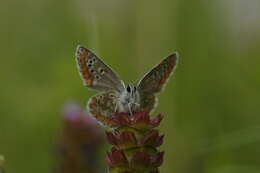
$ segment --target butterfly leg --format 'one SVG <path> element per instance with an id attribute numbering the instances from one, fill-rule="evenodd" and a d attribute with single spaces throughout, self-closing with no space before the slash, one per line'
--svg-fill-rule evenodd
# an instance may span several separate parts
<path id="1" fill-rule="evenodd" d="M 128 107 L 130 115 L 132 116 L 133 114 L 131 108 L 131 103 L 128 103 Z"/>
<path id="2" fill-rule="evenodd" d="M 140 107 L 140 104 L 138 103 L 132 103 L 135 105 L 139 107 Z"/>
<path id="3" fill-rule="evenodd" d="M 117 112 L 118 107 L 118 103 L 116 103 L 114 112 Z"/>

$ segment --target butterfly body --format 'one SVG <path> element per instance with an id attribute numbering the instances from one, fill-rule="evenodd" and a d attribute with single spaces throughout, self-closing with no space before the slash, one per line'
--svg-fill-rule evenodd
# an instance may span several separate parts
<path id="1" fill-rule="evenodd" d="M 122 112 L 127 112 L 131 114 L 136 111 L 137 111 L 140 106 L 140 95 L 137 89 L 137 87 L 132 84 L 128 84 L 127 86 L 122 93 L 119 94 L 118 103 L 117 101 L 118 108 L 119 109 L 115 111 Z"/>
<path id="2" fill-rule="evenodd" d="M 149 72 L 136 84 L 128 84 L 126 87 L 124 83 L 115 72 L 93 53 L 89 50 L 81 46 L 78 46 L 76 52 L 76 59 L 78 66 L 79 71 L 85 85 L 89 88 L 104 91 L 96 95 L 91 97 L 88 102 L 88 111 L 100 122 L 105 125 L 112 126 L 114 125 L 110 118 L 115 112 L 124 112 L 129 113 L 129 117 L 135 112 L 140 110 L 144 110 L 149 112 L 155 107 L 156 101 L 156 93 L 160 92 L 162 89 L 173 70 L 177 62 L 177 54 L 175 53 L 169 56 L 156 66 Z"/>

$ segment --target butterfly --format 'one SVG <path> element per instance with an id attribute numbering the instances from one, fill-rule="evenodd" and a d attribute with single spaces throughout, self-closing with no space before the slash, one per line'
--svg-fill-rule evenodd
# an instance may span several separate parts
<path id="1" fill-rule="evenodd" d="M 149 112 L 155 107 L 156 103 L 156 93 L 158 93 L 162 90 L 166 83 L 170 75 L 174 70 L 176 66 L 178 56 L 177 52 L 170 55 L 164 59 L 141 78 L 141 80 L 135 84 L 131 84 L 125 85 L 124 83 L 114 71 L 92 52 L 88 49 L 84 47 L 79 45 L 76 50 L 76 60 L 79 72 L 82 78 L 85 85 L 89 88 L 97 90 L 102 91 L 102 92 L 95 95 L 90 98 L 87 105 L 89 113 L 94 117 L 101 123 L 108 126 L 112 126 L 111 116 L 118 112 L 124 112 L 129 113 L 129 117 L 135 112 L 141 110 Z"/>

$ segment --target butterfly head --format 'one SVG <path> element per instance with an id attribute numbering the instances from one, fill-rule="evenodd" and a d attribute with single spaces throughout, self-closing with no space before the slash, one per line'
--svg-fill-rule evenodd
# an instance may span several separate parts
<path id="1" fill-rule="evenodd" d="M 126 102 L 127 102 L 131 104 L 134 104 L 138 102 L 139 100 L 139 94 L 136 86 L 132 84 L 128 84 L 125 88 L 125 90 L 122 95 L 124 96 L 125 103 Z"/>
<path id="2" fill-rule="evenodd" d="M 136 94 L 137 90 L 136 86 L 132 84 L 128 84 L 125 89 L 125 92 L 130 96 L 134 96 Z"/>
<path id="3" fill-rule="evenodd" d="M 125 88 L 123 92 L 120 94 L 119 101 L 119 111 L 126 112 L 131 112 L 131 110 L 135 110 L 138 106 L 140 101 L 140 96 L 136 86 L 132 84 L 128 84 Z"/>

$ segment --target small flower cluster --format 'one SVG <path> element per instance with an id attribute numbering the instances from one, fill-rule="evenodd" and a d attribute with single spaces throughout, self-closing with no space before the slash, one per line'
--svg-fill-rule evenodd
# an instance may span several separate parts
<path id="1" fill-rule="evenodd" d="M 99 172 L 98 153 L 103 146 L 104 142 L 104 135 L 98 124 L 94 119 L 81 109 L 81 107 L 76 104 L 69 104 L 64 107 L 63 116 L 63 126 L 62 133 L 59 146 L 59 150 L 61 151 L 60 158 L 60 162 L 57 172 L 64 173 L 92 173 Z"/>
<path id="2" fill-rule="evenodd" d="M 112 173 L 159 173 L 158 168 L 162 164 L 164 152 L 160 152 L 157 148 L 163 143 L 163 137 L 165 136 L 159 134 L 159 131 L 154 128 L 158 127 L 163 117 L 160 115 L 151 120 L 149 114 L 144 111 L 139 111 L 130 116 L 126 113 L 117 113 L 112 116 L 112 120 L 117 127 L 118 128 L 113 129 L 110 131 L 106 132 L 108 142 L 112 145 L 111 151 L 107 153 L 106 159 L 109 166 L 109 172 Z"/>

